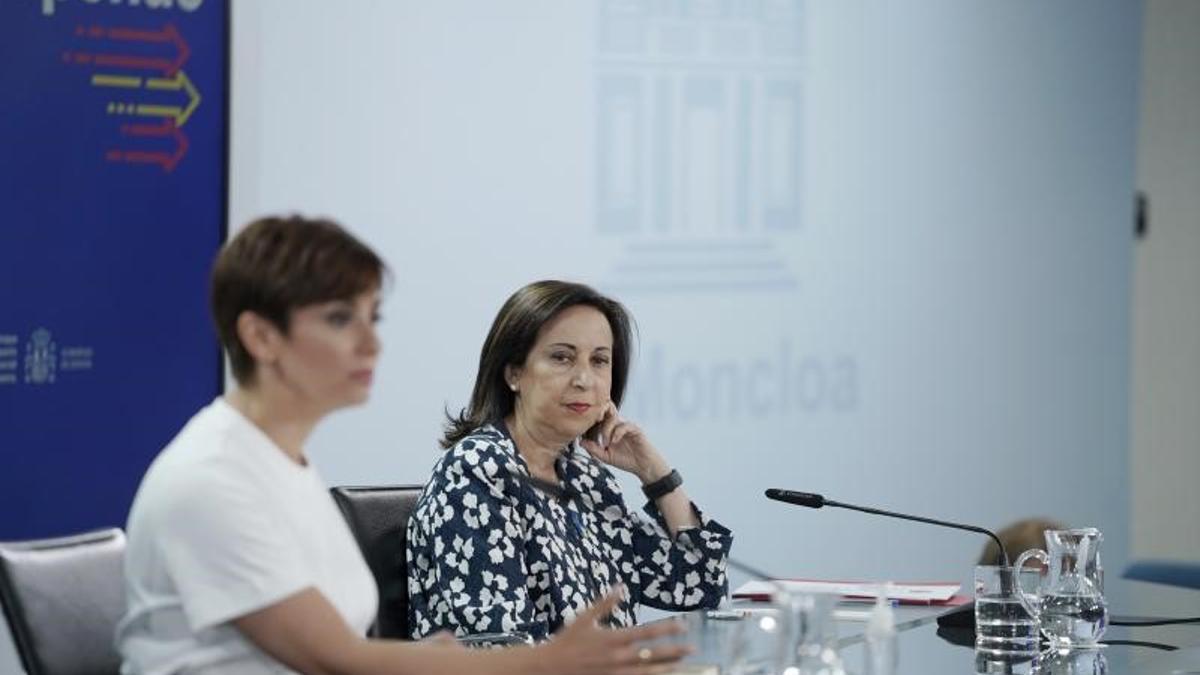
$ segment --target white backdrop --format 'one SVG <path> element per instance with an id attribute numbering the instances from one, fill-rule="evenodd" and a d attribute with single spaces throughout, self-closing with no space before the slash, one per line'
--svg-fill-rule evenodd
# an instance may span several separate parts
<path id="1" fill-rule="evenodd" d="M 385 356 L 371 403 L 326 422 L 312 441 L 311 452 L 330 483 L 423 482 L 435 458 L 443 408 L 465 404 L 486 328 L 505 297 L 527 281 L 556 276 L 592 283 L 626 301 L 640 325 L 640 350 L 625 412 L 640 421 L 683 474 L 696 501 L 737 532 L 734 554 L 783 575 L 964 580 L 983 542 L 972 535 L 830 511 L 809 512 L 765 501 L 763 488 L 782 487 L 998 527 L 1018 517 L 1043 514 L 1104 529 L 1107 567 L 1123 568 L 1128 550 L 1128 400 L 1130 259 L 1139 3 L 1113 1 L 1017 2 L 546 1 L 474 2 L 240 0 L 234 4 L 232 223 L 283 210 L 334 216 L 376 247 L 395 270 L 396 282 L 385 306 Z"/>

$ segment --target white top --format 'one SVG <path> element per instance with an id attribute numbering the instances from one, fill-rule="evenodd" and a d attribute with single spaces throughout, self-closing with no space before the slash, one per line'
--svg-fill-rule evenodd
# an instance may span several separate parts
<path id="1" fill-rule="evenodd" d="M 314 467 L 298 465 L 253 424 L 220 397 L 196 414 L 152 463 L 139 488 L 129 517 L 125 572 L 128 609 L 117 630 L 117 645 L 123 657 L 122 673 L 153 675 L 183 672 L 249 674 L 292 672 L 250 643 L 229 621 L 274 604 L 306 588 L 315 588 L 329 600 L 353 631 L 364 636 L 374 618 L 378 600 L 374 580 L 350 531 Z"/>

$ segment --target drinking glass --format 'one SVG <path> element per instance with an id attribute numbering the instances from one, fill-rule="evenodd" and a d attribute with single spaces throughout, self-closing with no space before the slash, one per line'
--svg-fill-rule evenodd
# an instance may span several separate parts
<path id="1" fill-rule="evenodd" d="M 1038 570 L 1017 568 L 1010 566 L 980 565 L 975 568 L 974 585 L 975 601 L 976 651 L 988 654 L 1028 654 L 1037 652 L 1039 647 L 1039 622 L 1020 597 L 1021 585 L 1036 587 L 1040 574 Z"/>

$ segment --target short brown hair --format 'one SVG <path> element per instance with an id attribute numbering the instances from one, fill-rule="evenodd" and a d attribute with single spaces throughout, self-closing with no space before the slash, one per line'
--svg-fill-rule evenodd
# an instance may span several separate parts
<path id="1" fill-rule="evenodd" d="M 501 420 L 514 410 L 515 396 L 505 380 L 505 367 L 523 365 L 542 327 L 566 308 L 581 305 L 593 307 L 605 315 L 613 334 L 611 401 L 620 406 L 630 367 L 634 328 L 633 320 L 621 303 L 605 296 L 586 285 L 556 280 L 545 280 L 528 284 L 509 297 L 496 316 L 481 351 L 479 365 L 470 404 L 456 416 L 449 414 L 441 446 L 447 450 L 479 426 Z"/>
<path id="2" fill-rule="evenodd" d="M 212 270 L 210 289 L 211 311 L 219 339 L 228 356 L 234 377 L 243 386 L 254 381 L 255 362 L 238 337 L 236 325 L 239 315 L 248 310 L 269 320 L 286 335 L 292 310 L 313 303 L 349 298 L 380 286 L 387 272 L 383 262 L 372 250 L 333 221 L 292 215 L 285 217 L 265 217 L 252 222 L 220 249 Z"/>

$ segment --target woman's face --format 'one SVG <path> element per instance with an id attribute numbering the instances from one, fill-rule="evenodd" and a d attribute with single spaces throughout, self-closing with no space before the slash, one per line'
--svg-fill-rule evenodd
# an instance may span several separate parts
<path id="1" fill-rule="evenodd" d="M 506 373 L 508 385 L 516 387 L 515 415 L 519 422 L 545 440 L 564 444 L 579 436 L 599 420 L 610 398 L 613 356 L 613 333 L 606 317 L 598 310 L 588 305 L 576 305 L 563 310 L 540 329 L 537 339 L 521 367 L 509 367 Z"/>
<path id="2" fill-rule="evenodd" d="M 282 383 L 296 395 L 317 409 L 325 412 L 364 402 L 368 397 L 375 367 L 381 347 L 376 331 L 380 298 L 380 290 L 374 289 L 347 300 L 335 300 L 303 306 L 291 312 L 289 333 L 280 342 L 274 366 Z"/>

